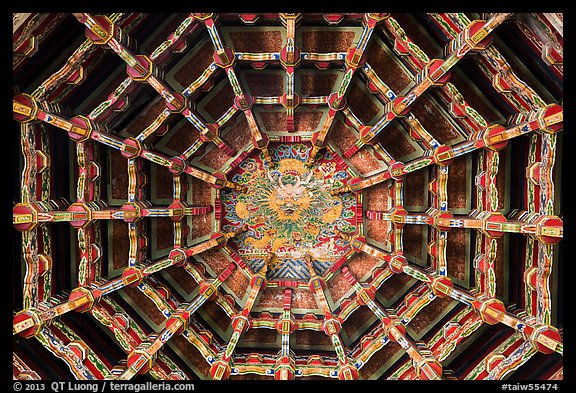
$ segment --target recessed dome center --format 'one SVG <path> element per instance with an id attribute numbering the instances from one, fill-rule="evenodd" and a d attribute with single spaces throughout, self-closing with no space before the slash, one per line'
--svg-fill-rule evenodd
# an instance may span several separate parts
<path id="1" fill-rule="evenodd" d="M 232 180 L 247 187 L 245 194 L 229 190 L 221 192 L 224 211 L 223 229 L 232 229 L 244 224 L 249 228 L 246 232 L 232 240 L 231 244 L 255 271 L 259 270 L 266 256 L 273 252 L 274 256 L 268 267 L 268 279 L 280 279 L 308 280 L 309 273 L 304 261 L 304 254 L 311 253 L 317 272 L 323 272 L 349 250 L 348 243 L 338 237 L 337 229 L 344 231 L 353 230 L 356 224 L 356 196 L 350 193 L 334 196 L 329 193 L 331 189 L 341 187 L 351 177 L 344 163 L 334 154 L 328 151 L 310 167 L 305 165 L 310 149 L 306 144 L 281 144 L 269 149 L 273 163 L 272 167 L 259 155 L 250 156 L 243 161 L 232 176 Z"/>

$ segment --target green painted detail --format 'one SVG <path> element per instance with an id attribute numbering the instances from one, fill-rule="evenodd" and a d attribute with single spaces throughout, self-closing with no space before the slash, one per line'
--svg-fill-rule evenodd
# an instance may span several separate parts
<path id="1" fill-rule="evenodd" d="M 109 99 L 103 102 L 90 113 L 89 117 L 93 119 L 97 117 L 103 113 L 107 108 L 111 106 L 113 102 L 121 96 L 121 95 L 128 87 L 132 83 L 132 79 L 128 77 L 116 88 L 111 99 Z"/>
<path id="2" fill-rule="evenodd" d="M 413 277 L 421 281 L 426 283 L 430 283 L 431 281 L 428 277 L 428 276 L 419 271 L 408 266 L 404 268 L 404 272 Z"/>
<path id="3" fill-rule="evenodd" d="M 91 310 L 92 316 L 103 325 L 111 329 L 118 343 L 122 348 L 125 352 L 129 353 L 132 349 L 130 345 L 124 338 L 124 337 L 118 329 L 112 327 L 112 323 L 103 316 L 100 312 L 95 309 Z"/>
<path id="4" fill-rule="evenodd" d="M 345 93 L 349 85 L 353 75 L 354 71 L 353 69 L 349 69 L 344 76 L 344 77 L 341 83 L 340 88 L 338 92 L 338 96 L 344 96 Z"/>

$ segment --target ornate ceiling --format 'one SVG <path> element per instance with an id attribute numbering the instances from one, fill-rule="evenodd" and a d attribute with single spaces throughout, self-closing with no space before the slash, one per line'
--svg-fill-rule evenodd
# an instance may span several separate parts
<path id="1" fill-rule="evenodd" d="M 13 196 L 13 378 L 18 379 L 127 379 L 138 380 L 231 379 L 563 379 L 562 236 L 563 14 L 387 14 L 254 14 L 34 13 L 13 15 L 13 135 L 18 153 L 12 180 L 17 186 Z"/>

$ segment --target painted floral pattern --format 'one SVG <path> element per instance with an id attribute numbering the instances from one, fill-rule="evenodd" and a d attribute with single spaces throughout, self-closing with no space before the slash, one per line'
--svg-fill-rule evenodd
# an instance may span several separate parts
<path id="1" fill-rule="evenodd" d="M 268 269 L 268 278 L 307 279 L 309 275 L 307 267 L 301 262 L 307 251 L 312 255 L 317 271 L 322 272 L 350 249 L 348 243 L 337 236 L 336 230 L 349 231 L 354 229 L 356 222 L 354 208 L 357 202 L 355 195 L 349 192 L 333 197 L 329 191 L 344 185 L 351 177 L 344 163 L 328 150 L 311 169 L 305 165 L 310 148 L 303 144 L 279 145 L 269 150 L 274 164 L 271 168 L 261 156 L 249 157 L 242 162 L 231 177 L 233 181 L 248 187 L 246 193 L 229 190 L 222 191 L 223 216 L 222 229 L 229 230 L 248 224 L 248 231 L 232 240 L 231 244 L 257 271 L 268 253 L 276 253 Z"/>

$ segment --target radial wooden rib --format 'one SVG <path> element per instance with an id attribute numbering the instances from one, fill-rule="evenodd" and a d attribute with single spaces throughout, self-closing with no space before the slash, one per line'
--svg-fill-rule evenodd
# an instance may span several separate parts
<path id="1" fill-rule="evenodd" d="M 33 308 L 27 308 L 20 313 L 27 317 L 19 320 L 16 316 L 13 328 L 13 335 L 35 326 L 36 323 L 43 324 L 63 314 L 74 310 L 87 311 L 103 296 L 129 285 L 135 285 L 147 277 L 153 274 L 175 265 L 183 264 L 189 257 L 222 245 L 232 237 L 240 233 L 243 229 L 237 231 L 224 233 L 215 233 L 211 239 L 200 243 L 195 246 L 173 249 L 169 256 L 147 265 L 137 267 L 133 266 L 126 268 L 121 276 L 106 282 L 95 283 L 87 287 L 79 287 L 71 293 L 69 300 L 49 308 L 43 311 L 39 311 Z"/>
<path id="2" fill-rule="evenodd" d="M 315 269 L 311 260 L 310 254 L 306 254 L 306 260 L 310 274 L 310 279 L 309 283 L 310 289 L 316 295 L 316 299 L 324 314 L 324 320 L 323 327 L 324 333 L 330 337 L 339 361 L 338 372 L 339 379 L 349 380 L 358 378 L 358 372 L 353 362 L 349 361 L 339 334 L 341 328 L 341 324 L 333 315 L 324 293 L 324 280 L 317 276 Z"/>
<path id="3" fill-rule="evenodd" d="M 112 110 L 119 106 L 122 107 L 128 98 L 129 94 L 136 89 L 137 85 L 132 78 L 128 77 L 122 81 L 112 93 L 88 115 L 89 119 L 101 122 L 110 116 Z M 181 43 L 189 33 L 190 34 L 197 28 L 198 24 L 192 24 L 189 15 L 171 35 L 161 44 L 154 50 L 150 56 L 151 60 L 161 63 L 167 60 L 174 52 L 174 47 Z M 110 17 L 111 22 L 116 22 L 116 20 Z"/>
<path id="4" fill-rule="evenodd" d="M 57 322 L 47 327 L 43 327 L 37 337 L 38 342 L 45 348 L 60 360 L 65 363 L 68 369 L 76 380 L 95 380 L 101 378 L 105 378 L 110 376 L 110 371 L 103 367 L 100 374 L 94 372 L 94 366 L 89 362 L 84 363 L 72 350 L 67 344 L 61 336 L 65 336 L 65 333 L 61 331 L 62 328 L 66 329 L 65 325 Z"/>
<path id="5" fill-rule="evenodd" d="M 348 268 L 344 267 L 342 271 L 349 283 L 353 286 L 358 298 L 360 302 L 367 305 L 370 309 L 380 320 L 384 326 L 388 338 L 398 343 L 413 361 L 419 379 L 432 380 L 438 380 L 442 379 L 442 368 L 439 362 L 433 356 L 425 356 L 422 351 L 422 348 L 417 347 L 413 341 L 407 335 L 403 325 L 396 317 L 388 315 L 376 301 L 372 292 L 370 292 L 370 288 L 363 287 L 355 278 Z"/>
<path id="6" fill-rule="evenodd" d="M 300 64 L 300 52 L 295 43 L 296 35 L 296 29 L 297 25 L 301 19 L 301 14 L 279 14 L 280 18 L 286 29 L 286 39 L 285 44 L 280 54 L 280 63 L 286 72 L 285 85 L 285 94 L 279 99 L 286 110 L 286 131 L 291 132 L 296 131 L 294 127 L 294 113 L 295 109 L 302 100 L 296 91 L 295 76 L 296 69 Z"/>
<path id="7" fill-rule="evenodd" d="M 12 365 L 13 373 L 12 372 L 13 379 L 20 380 L 40 380 L 41 378 L 36 371 L 32 370 L 28 364 L 23 360 L 15 353 L 13 353 L 12 361 Z"/>
<path id="8" fill-rule="evenodd" d="M 330 95 L 328 99 L 329 111 L 321 129 L 313 134 L 312 139 L 313 147 L 308 160 L 310 166 L 313 163 L 319 151 L 324 147 L 326 139 L 333 125 L 336 114 L 340 110 L 345 106 L 345 97 L 350 85 L 353 76 L 363 60 L 364 52 L 371 37 L 374 29 L 379 21 L 386 18 L 375 18 L 370 14 L 365 14 L 363 21 L 363 30 L 360 38 L 357 44 L 348 50 L 345 60 L 345 64 L 344 75 L 337 90 Z"/>
<path id="9" fill-rule="evenodd" d="M 224 352 L 212 363 L 210 371 L 214 380 L 227 379 L 231 370 L 230 363 L 237 344 L 243 333 L 247 331 L 251 326 L 250 312 L 260 291 L 266 286 L 266 274 L 269 262 L 272 257 L 270 253 L 265 260 L 264 265 L 259 272 L 252 277 L 248 291 L 248 298 L 243 309 L 232 319 L 233 332 Z"/>
<path id="10" fill-rule="evenodd" d="M 531 88 L 514 73 L 507 61 L 501 54 L 496 46 L 492 45 L 476 59 L 476 63 L 486 78 L 488 78 L 494 87 L 501 95 L 504 100 L 517 111 L 524 112 L 536 109 L 545 105 L 545 104 L 532 88 Z M 440 27 L 441 32 L 448 38 L 452 38 L 460 34 L 470 21 L 466 15 L 462 13 L 455 14 L 450 13 L 446 14 L 429 14 L 430 21 Z"/>
<path id="11" fill-rule="evenodd" d="M 192 111 L 187 104 L 186 97 L 181 94 L 174 91 L 169 84 L 160 78 L 159 73 L 152 59 L 145 56 L 137 55 L 133 54 L 123 43 L 123 33 L 112 24 L 111 29 L 111 36 L 106 43 L 120 58 L 126 62 L 129 76 L 133 79 L 139 82 L 145 82 L 155 89 L 166 102 L 168 109 L 174 113 L 181 113 L 193 126 L 199 130 L 206 140 L 213 141 L 228 154 L 232 156 L 235 155 L 235 151 L 224 141 L 219 137 L 217 141 L 213 140 L 218 137 L 214 132 L 200 117 L 201 116 Z M 79 22 L 85 24 L 88 29 L 94 33 L 98 31 L 107 31 L 106 27 L 101 25 L 101 21 L 96 19 L 89 14 L 85 14 L 75 15 Z"/>
<path id="12" fill-rule="evenodd" d="M 208 183 L 213 187 L 219 188 L 222 187 L 237 188 L 237 185 L 222 178 L 218 177 L 199 169 L 186 164 L 181 158 L 177 157 L 168 158 L 162 154 L 143 147 L 136 141 L 132 139 L 122 140 L 106 131 L 93 129 L 92 127 L 78 125 L 63 117 L 50 112 L 39 110 L 37 119 L 67 131 L 78 137 L 89 138 L 121 151 L 128 155 L 132 158 L 141 157 L 168 168 L 176 173 L 180 173 L 184 172 L 190 175 Z"/>
<path id="13" fill-rule="evenodd" d="M 409 136 L 424 150 L 426 150 L 440 146 L 440 144 L 424 127 L 418 119 L 412 112 L 400 119 L 406 126 L 409 131 Z M 370 65 L 367 63 L 362 66 L 361 70 L 368 79 L 368 86 L 380 99 L 387 107 L 395 98 L 396 100 L 397 95 L 393 90 L 384 83 Z"/>
<path id="14" fill-rule="evenodd" d="M 534 112 L 535 116 L 540 120 L 532 120 L 503 129 L 499 129 L 494 133 L 490 133 L 490 130 L 495 130 L 497 125 L 489 127 L 480 134 L 482 136 L 471 140 L 461 142 L 450 147 L 448 149 L 441 147 L 432 151 L 428 151 L 422 156 L 406 163 L 397 162 L 385 171 L 379 174 L 368 177 L 352 184 L 348 184 L 341 189 L 333 190 L 334 194 L 352 190 L 356 192 L 393 178 L 400 178 L 407 174 L 434 164 L 440 163 L 444 160 L 449 160 L 472 152 L 479 149 L 496 144 L 503 144 L 513 138 L 535 131 L 542 130 L 542 126 L 539 122 L 555 124 L 562 124 L 563 119 L 562 110 L 557 113 L 547 115 L 547 108 Z M 438 157 L 436 153 L 449 154 L 446 158 Z"/>
<path id="15" fill-rule="evenodd" d="M 469 105 L 454 84 L 449 81 L 438 87 L 439 94 L 441 98 L 448 102 L 448 110 L 454 116 L 456 121 L 466 129 L 470 135 L 488 126 L 486 120 L 473 108 Z M 384 22 L 385 31 L 394 43 L 394 51 L 401 56 L 406 58 L 408 67 L 416 74 L 420 73 L 431 60 L 424 51 L 419 48 L 411 39 L 397 21 L 391 16 Z M 426 134 L 414 114 L 410 112 L 402 120 L 408 122 L 415 132 L 415 136 L 427 141 L 434 148 L 441 144 L 434 144 L 435 140 Z M 391 101 L 396 98 L 396 94 L 390 94 L 387 90 L 387 95 Z"/>
<path id="16" fill-rule="evenodd" d="M 134 377 L 138 373 L 142 371 L 148 371 L 152 366 L 159 350 L 175 335 L 182 333 L 187 325 L 190 317 L 217 291 L 219 286 L 230 276 L 236 265 L 232 262 L 219 276 L 209 282 L 204 286 L 200 288 L 200 294 L 193 300 L 190 303 L 181 305 L 177 312 L 168 319 L 165 324 L 165 328 L 152 340 L 148 340 L 143 342 L 127 356 L 127 367 L 123 373 L 116 378 L 120 380 L 128 380 Z"/>
<path id="17" fill-rule="evenodd" d="M 417 76 L 415 85 L 409 89 L 403 89 L 407 92 L 393 101 L 391 101 L 386 113 L 379 118 L 372 127 L 365 129 L 361 136 L 359 141 L 343 155 L 350 156 L 365 144 L 369 143 L 387 126 L 396 118 L 407 114 L 416 100 L 426 92 L 430 87 L 443 82 L 439 82 L 453 66 L 457 64 L 467 53 L 476 48 L 479 43 L 487 38 L 490 33 L 499 25 L 505 21 L 512 14 L 497 14 L 481 26 L 478 30 L 473 32 L 470 38 L 470 42 L 465 40 L 465 36 L 476 24 L 471 22 L 466 28 L 449 46 L 451 50 L 449 54 L 443 59 L 433 59 L 426 65 L 421 73 Z"/>
<path id="18" fill-rule="evenodd" d="M 268 139 L 267 135 L 262 133 L 261 128 L 258 124 L 252 110 L 253 101 L 251 97 L 245 92 L 238 78 L 234 69 L 234 63 L 235 57 L 232 50 L 226 47 L 220 33 L 216 22 L 211 16 L 203 20 L 209 34 L 209 36 L 215 49 L 214 58 L 218 57 L 220 63 L 216 62 L 217 66 L 223 68 L 226 73 L 231 86 L 235 95 L 234 105 L 237 110 L 242 110 L 252 133 L 252 143 L 254 147 L 260 149 L 264 158 L 270 166 L 273 164 L 268 151 Z"/>

